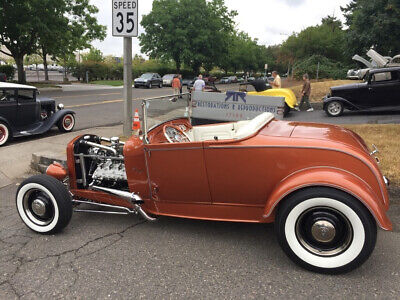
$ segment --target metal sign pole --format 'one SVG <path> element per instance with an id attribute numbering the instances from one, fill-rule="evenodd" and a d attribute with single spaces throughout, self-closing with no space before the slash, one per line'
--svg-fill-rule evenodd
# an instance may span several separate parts
<path id="1" fill-rule="evenodd" d="M 132 57 L 132 37 L 138 37 L 138 0 L 112 0 L 112 32 L 113 36 L 123 37 L 123 43 L 124 47 L 123 54 L 123 60 L 124 68 L 123 73 L 124 85 L 123 92 L 124 104 L 123 135 L 129 137 L 132 132 Z"/>
<path id="2" fill-rule="evenodd" d="M 131 135 L 132 125 L 132 37 L 124 37 L 123 40 L 124 49 L 123 53 L 124 61 L 123 60 L 124 68 L 123 72 L 124 84 L 123 94 L 124 98 L 124 112 L 123 131 L 123 135 L 128 137 Z"/>

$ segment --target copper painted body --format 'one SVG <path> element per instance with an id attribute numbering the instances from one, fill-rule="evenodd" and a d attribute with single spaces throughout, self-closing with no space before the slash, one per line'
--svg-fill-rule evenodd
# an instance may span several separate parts
<path id="1" fill-rule="evenodd" d="M 241 140 L 228 140 L 181 143 L 167 143 L 161 129 L 166 124 L 184 125 L 191 129 L 190 124 L 185 118 L 164 123 L 149 132 L 149 144 L 144 144 L 140 138 L 133 136 L 126 142 L 123 150 L 129 190 L 140 195 L 144 201 L 143 208 L 147 213 L 188 218 L 244 222 L 273 222 L 276 206 L 290 193 L 303 188 L 315 186 L 327 186 L 347 192 L 363 203 L 369 210 L 381 228 L 391 231 L 392 225 L 386 214 L 389 206 L 388 193 L 381 173 L 374 157 L 370 156 L 364 142 L 355 133 L 337 126 L 321 124 L 290 122 L 273 120 L 252 136 Z M 82 189 L 77 189 L 73 149 L 76 137 L 68 146 L 67 151 L 70 188 L 74 196 L 100 202 L 132 208 L 132 204 L 125 200 L 101 192 Z"/>

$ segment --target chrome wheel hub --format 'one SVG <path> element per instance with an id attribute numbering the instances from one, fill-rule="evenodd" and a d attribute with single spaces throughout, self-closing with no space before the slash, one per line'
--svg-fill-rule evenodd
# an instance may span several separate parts
<path id="1" fill-rule="evenodd" d="M 299 242 L 306 250 L 315 255 L 328 257 L 339 255 L 345 251 L 351 244 L 353 237 L 353 229 L 348 219 L 338 210 L 328 207 L 313 207 L 303 212 L 297 220 L 295 228 L 296 236 Z"/>
<path id="2" fill-rule="evenodd" d="M 36 199 L 32 201 L 32 210 L 36 215 L 40 217 L 44 217 L 46 214 L 46 204 L 40 199 Z"/>
<path id="3" fill-rule="evenodd" d="M 331 222 L 324 220 L 319 220 L 321 221 L 317 221 L 311 226 L 311 231 L 313 238 L 319 242 L 323 243 L 327 243 L 331 242 L 334 238 L 336 233 L 336 230 L 334 226 Z"/>
<path id="4" fill-rule="evenodd" d="M 31 221 L 37 225 L 41 226 L 45 226 L 51 223 L 54 217 L 54 210 L 55 212 L 54 206 L 51 201 L 48 195 L 43 191 L 39 189 L 32 189 L 27 191 L 23 197 L 23 207 L 26 215 Z"/>
<path id="5" fill-rule="evenodd" d="M 340 104 L 339 104 L 335 102 L 328 104 L 328 111 L 333 115 L 335 115 L 339 113 L 341 109 L 341 108 Z"/>

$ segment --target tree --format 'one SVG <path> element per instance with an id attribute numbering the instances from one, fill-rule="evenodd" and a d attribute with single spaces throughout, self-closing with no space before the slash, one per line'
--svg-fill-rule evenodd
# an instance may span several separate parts
<path id="1" fill-rule="evenodd" d="M 52 11 L 51 2 L 50 0 L 2 0 L 2 4 L 0 7 L 0 44 L 4 45 L 9 52 L 0 50 L 3 53 L 14 58 L 18 71 L 18 80 L 21 84 L 25 82 L 23 63 L 24 54 L 25 55 L 33 54 L 37 48 L 38 33 L 41 29 L 42 21 L 48 13 L 47 10 Z"/>
<path id="2" fill-rule="evenodd" d="M 345 32 L 342 28 L 342 23 L 334 17 L 329 16 L 322 19 L 322 23 L 320 25 L 307 27 L 299 33 L 295 33 L 288 37 L 288 39 L 282 44 L 281 51 L 281 57 L 288 63 L 292 64 L 296 61 L 304 59 L 314 55 L 320 55 L 332 60 L 337 61 L 345 60 L 344 51 Z"/>
<path id="3" fill-rule="evenodd" d="M 353 0 L 345 7 L 341 8 L 346 19 L 345 23 L 348 27 L 346 36 L 347 46 L 351 55 L 355 53 L 364 53 L 372 46 L 383 55 L 397 55 L 400 51 L 400 0 L 376 0 L 372 1 L 366 0 Z"/>
<path id="4" fill-rule="evenodd" d="M 208 70 L 218 61 L 221 56 L 225 55 L 228 45 L 227 38 L 234 28 L 233 16 L 237 15 L 235 11 L 229 11 L 226 7 L 223 0 L 154 0 L 151 12 L 143 17 L 141 24 L 145 28 L 145 33 L 141 34 L 139 38 L 142 52 L 146 53 L 152 58 L 156 58 L 164 60 L 173 60 L 179 73 L 182 63 L 184 63 L 189 66 L 197 73 L 203 64 Z"/>
<path id="5" fill-rule="evenodd" d="M 46 58 L 49 53 L 54 57 L 60 56 L 62 59 L 77 50 L 89 47 L 91 41 L 97 38 L 101 39 L 105 37 L 105 27 L 97 24 L 97 19 L 92 15 L 98 11 L 96 7 L 89 4 L 89 0 L 2 0 L 2 4 L 0 7 L 0 43 L 7 47 L 9 53 L 3 50 L 2 52 L 13 57 L 17 65 L 18 71 L 18 81 L 22 82 L 26 81 L 23 75 L 23 57 L 36 52 L 40 53 L 44 59 L 44 65 L 47 66 Z"/>
<path id="6" fill-rule="evenodd" d="M 101 51 L 100 50 L 93 47 L 91 47 L 89 53 L 83 54 L 82 55 L 82 59 L 85 63 L 85 61 L 100 62 L 104 62 L 104 60 L 105 60 Z"/>

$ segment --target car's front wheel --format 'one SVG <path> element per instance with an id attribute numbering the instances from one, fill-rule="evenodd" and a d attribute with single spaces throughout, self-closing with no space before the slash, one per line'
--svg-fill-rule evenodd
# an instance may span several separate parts
<path id="1" fill-rule="evenodd" d="M 152 83 L 149 83 L 148 86 L 149 89 L 153 88 L 152 87 Z"/>
<path id="2" fill-rule="evenodd" d="M 158 87 L 161 88 L 163 87 L 163 84 L 164 83 L 160 82 Z"/>
<path id="3" fill-rule="evenodd" d="M 372 252 L 375 246 L 377 234 L 376 222 L 360 201 L 341 191 L 323 187 L 317 187 L 300 191 L 290 196 L 280 205 L 276 217 L 275 229 L 280 245 L 288 256 L 296 263 L 305 268 L 316 272 L 337 274 L 351 271 L 365 262 Z"/>
<path id="4" fill-rule="evenodd" d="M 61 132 L 71 132 L 73 129 L 75 125 L 75 118 L 73 114 L 65 114 L 60 120 L 57 125 L 58 127 Z"/>
<path id="5" fill-rule="evenodd" d="M 344 108 L 342 103 L 338 101 L 332 101 L 328 103 L 325 108 L 325 112 L 326 112 L 328 116 L 335 117 L 340 116 L 343 112 Z"/>
<path id="6" fill-rule="evenodd" d="M 67 226 L 72 216 L 72 204 L 71 197 L 65 186 L 61 182 L 54 178 L 47 175 L 35 175 L 22 182 L 17 191 L 16 202 L 17 210 L 22 220 L 28 228 L 36 232 L 46 234 L 58 232 L 66 226 Z"/>
<path id="7" fill-rule="evenodd" d="M 2 146 L 7 143 L 10 138 L 10 131 L 8 127 L 5 123 L 1 122 L 0 123 L 0 146 Z"/>

